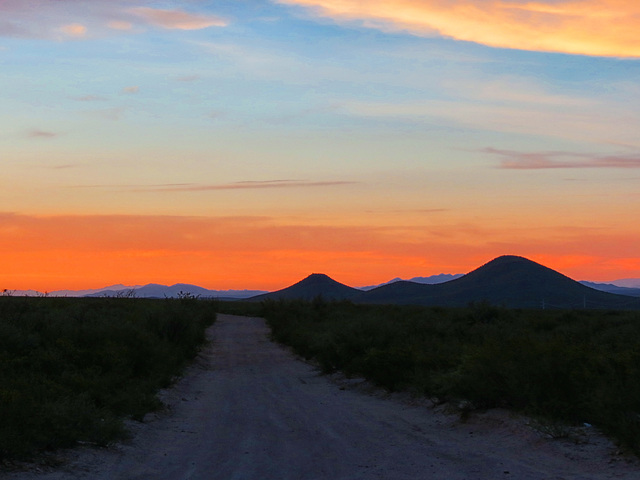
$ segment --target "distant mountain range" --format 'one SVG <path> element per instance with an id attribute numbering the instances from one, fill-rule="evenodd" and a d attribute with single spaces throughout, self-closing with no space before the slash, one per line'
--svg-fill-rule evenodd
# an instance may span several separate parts
<path id="1" fill-rule="evenodd" d="M 349 287 L 321 274 L 314 274 L 288 288 L 251 298 L 255 301 L 267 299 L 309 299 L 318 296 L 328 299 L 346 299 L 357 303 L 380 304 L 402 304 L 463 307 L 470 303 L 483 301 L 512 308 L 640 308 L 640 298 L 603 291 L 585 285 L 542 265 L 522 257 L 512 256 L 501 256 L 467 274 L 443 283 L 427 284 L 408 281 L 397 281 L 366 291 Z"/>
<path id="2" fill-rule="evenodd" d="M 626 287 L 611 283 L 600 283 L 585 281 L 580 281 L 580 283 L 591 288 L 611 293 L 636 297 L 640 297 L 640 287 Z"/>
<path id="3" fill-rule="evenodd" d="M 81 290 L 65 290 L 50 292 L 49 296 L 92 297 L 108 297 L 171 298 L 186 294 L 206 298 L 216 298 L 224 300 L 248 299 L 252 301 L 267 299 L 312 299 L 318 296 L 328 299 L 345 299 L 360 303 L 376 303 L 457 306 L 465 306 L 471 302 L 486 301 L 493 304 L 516 308 L 640 308 L 640 279 L 626 279 L 609 283 L 577 282 L 551 269 L 522 257 L 512 256 L 501 256 L 467 274 L 441 274 L 428 277 L 415 277 L 409 280 L 395 279 L 380 285 L 356 288 L 342 284 L 323 274 L 316 273 L 287 288 L 273 292 L 254 290 L 211 290 L 188 284 L 177 284 L 169 286 L 155 284 L 128 286 L 119 284 L 99 289 Z M 38 296 L 43 294 L 35 291 L 13 291 L 8 294 Z"/>
<path id="4" fill-rule="evenodd" d="M 174 298 L 184 294 L 188 294 L 205 298 L 216 298 L 224 300 L 234 300 L 253 297 L 267 292 L 260 290 L 210 290 L 194 285 L 181 283 L 168 286 L 156 284 L 138 285 L 134 286 L 114 285 L 98 289 L 80 290 L 64 290 L 49 292 L 46 295 L 53 296 L 82 297 L 119 297 L 134 296 L 138 298 Z M 25 291 L 15 291 L 7 292 L 12 295 L 41 296 L 44 293 L 31 290 Z"/>
<path id="5" fill-rule="evenodd" d="M 640 289 L 640 278 L 629 278 L 625 279 L 622 279 L 609 282 L 609 283 L 619 287 L 632 288 Z"/>
<path id="6" fill-rule="evenodd" d="M 86 296 L 125 296 L 131 292 L 131 295 L 141 298 L 175 298 L 185 294 L 196 296 L 201 298 L 236 299 L 248 298 L 265 293 L 264 291 L 248 290 L 210 290 L 195 285 L 178 283 L 170 286 L 155 284 L 149 284 L 131 289 L 117 290 L 104 290 Z"/>

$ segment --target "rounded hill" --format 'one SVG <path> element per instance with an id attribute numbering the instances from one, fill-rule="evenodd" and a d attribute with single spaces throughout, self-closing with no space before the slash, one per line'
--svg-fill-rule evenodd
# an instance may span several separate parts
<path id="1" fill-rule="evenodd" d="M 324 274 L 314 273 L 297 283 L 281 290 L 257 296 L 250 299 L 258 301 L 268 299 L 295 299 L 310 300 L 319 297 L 329 300 L 339 300 L 352 299 L 362 293 L 360 290 L 353 288 L 336 281 Z"/>
<path id="2" fill-rule="evenodd" d="M 520 256 L 505 255 L 497 258 L 455 280 L 435 285 L 421 285 L 409 282 L 401 282 L 369 291 L 357 300 L 367 303 L 390 303 L 450 306 L 465 306 L 472 302 L 486 301 L 492 304 L 515 308 L 638 308 L 640 301 L 626 296 L 611 294 L 590 288 L 556 271 Z"/>

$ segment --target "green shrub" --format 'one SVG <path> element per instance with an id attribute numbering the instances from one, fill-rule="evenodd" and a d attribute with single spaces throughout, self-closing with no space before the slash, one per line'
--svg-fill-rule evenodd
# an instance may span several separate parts
<path id="1" fill-rule="evenodd" d="M 40 451 L 72 446 L 80 441 L 103 446 L 126 435 L 122 420 L 125 416 L 140 420 L 146 412 L 158 408 L 160 404 L 155 394 L 158 389 L 169 384 L 189 359 L 194 357 L 205 338 L 204 329 L 215 320 L 217 303 L 192 299 L 156 300 L 126 298 L 106 299 L 37 298 L 0 297 L 0 455 L 0 459 L 27 457 Z"/>
<path id="2" fill-rule="evenodd" d="M 293 347 L 298 354 L 317 361 L 324 372 L 342 370 L 348 375 L 360 375 L 389 390 L 407 389 L 420 394 L 452 400 L 466 400 L 479 407 L 507 407 L 530 414 L 552 425 L 589 423 L 598 426 L 625 446 L 640 452 L 640 318 L 639 312 L 510 310 L 480 303 L 464 308 L 375 306 L 316 300 L 312 302 L 292 301 L 267 301 L 262 304 L 262 314 L 268 321 L 274 339 Z"/>

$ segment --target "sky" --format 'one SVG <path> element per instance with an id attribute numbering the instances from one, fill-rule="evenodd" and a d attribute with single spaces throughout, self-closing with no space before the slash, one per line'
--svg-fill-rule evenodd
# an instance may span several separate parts
<path id="1" fill-rule="evenodd" d="M 441 273 L 466 273 L 502 254 L 522 255 L 579 280 L 606 281 L 640 276 L 640 3 L 630 0 L 169 0 L 0 0 L 0 288 L 41 290 L 96 288 L 112 284 L 191 283 L 214 289 L 278 289 L 318 272 L 354 287 Z"/>

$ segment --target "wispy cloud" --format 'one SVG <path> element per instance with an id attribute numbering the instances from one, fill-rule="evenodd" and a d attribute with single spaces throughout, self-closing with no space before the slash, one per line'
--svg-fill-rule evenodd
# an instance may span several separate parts
<path id="1" fill-rule="evenodd" d="M 627 0 L 576 0 L 568 1 L 546 0 L 531 1 L 475 0 L 369 0 L 365 2 L 358 0 L 277 0 L 281 3 L 308 7 L 317 15 L 342 21 L 357 22 L 362 26 L 390 31 L 404 31 L 423 36 L 441 36 L 484 44 L 495 47 L 589 55 L 623 57 L 640 57 L 640 38 L 637 34 L 640 23 L 640 3 Z"/>
<path id="2" fill-rule="evenodd" d="M 124 87 L 121 92 L 124 94 L 138 94 L 140 89 L 139 86 L 135 85 L 136 86 L 132 86 Z"/>
<path id="3" fill-rule="evenodd" d="M 59 0 L 54 2 L 47 0 L 2 0 L 0 4 L 0 36 L 54 40 L 82 39 L 88 36 L 89 31 L 99 27 L 103 17 L 115 14 L 120 7 L 121 0 L 114 0 L 110 4 L 103 0 L 99 0 L 91 2 L 76 2 L 72 0 Z"/>
<path id="4" fill-rule="evenodd" d="M 193 14 L 180 10 L 169 10 L 146 7 L 136 7 L 128 11 L 138 16 L 145 20 L 146 22 L 155 26 L 167 29 L 190 30 L 198 30 L 211 27 L 223 27 L 228 25 L 227 21 L 217 16 L 197 14 Z"/>
<path id="5" fill-rule="evenodd" d="M 567 152 L 522 152 L 489 148 L 481 150 L 484 152 L 501 158 L 498 168 L 507 169 L 525 170 L 542 169 L 564 169 L 587 168 L 621 168 L 625 169 L 636 168 L 640 168 L 640 154 L 632 155 L 616 155 L 604 156 L 590 155 Z"/>
<path id="6" fill-rule="evenodd" d="M 95 0 L 83 2 L 75 0 L 1 0 L 0 5 L 0 36 L 24 38 L 33 38 L 59 41 L 97 37 L 109 35 L 144 31 L 144 27 L 151 26 L 174 30 L 197 30 L 215 26 L 220 27 L 227 25 L 227 21 L 215 15 L 185 11 L 181 9 L 160 9 L 149 6 L 155 2 L 148 0 Z M 132 4 L 137 5 L 131 9 Z"/>
<path id="7" fill-rule="evenodd" d="M 132 30 L 134 27 L 133 23 L 128 21 L 120 20 L 112 20 L 107 23 L 107 25 L 110 29 L 124 31 Z"/>
<path id="8" fill-rule="evenodd" d="M 138 192 L 189 192 L 206 191 L 229 190 L 270 189 L 293 188 L 311 188 L 350 185 L 356 184 L 359 182 L 351 181 L 324 181 L 292 180 L 286 179 L 284 180 L 252 181 L 243 181 L 231 183 L 219 184 L 174 183 L 166 184 L 144 185 L 78 185 L 73 188 L 115 188 Z"/>
<path id="9" fill-rule="evenodd" d="M 96 110 L 84 111 L 85 114 L 95 118 L 103 119 L 113 121 L 118 121 L 122 118 L 126 111 L 126 108 L 122 107 L 114 107 L 110 108 Z"/>
<path id="10" fill-rule="evenodd" d="M 504 101 L 486 102 L 479 100 L 464 101 L 435 99 L 430 101 L 396 102 L 371 102 L 346 100 L 341 103 L 339 111 L 349 115 L 384 121 L 400 121 L 426 125 L 449 126 L 507 133 L 519 133 L 567 139 L 593 143 L 623 144 L 636 149 L 640 146 L 637 134 L 640 122 L 636 112 L 628 106 L 608 105 L 601 109 L 598 115 L 593 115 L 586 101 L 584 106 L 564 105 L 560 108 L 543 104 L 539 105 L 531 103 L 511 104 L 506 97 Z"/>
<path id="11" fill-rule="evenodd" d="M 32 129 L 27 132 L 27 136 L 30 138 L 41 139 L 51 139 L 59 136 L 59 133 L 37 129 L 33 128 L 35 129 Z"/>
<path id="12" fill-rule="evenodd" d="M 244 181 L 225 184 L 203 185 L 197 184 L 179 185 L 161 186 L 153 187 L 149 190 L 162 191 L 200 191 L 223 190 L 265 189 L 296 188 L 321 187 L 348 185 L 354 184 L 358 182 L 346 181 L 319 181 L 297 180 L 271 180 L 269 181 Z"/>
<path id="13" fill-rule="evenodd" d="M 76 97 L 75 96 L 75 100 L 85 102 L 102 101 L 106 100 L 106 98 L 98 95 L 84 95 L 86 96 Z"/>
<path id="14" fill-rule="evenodd" d="M 54 170 L 64 170 L 77 168 L 81 166 L 80 164 L 74 164 L 71 163 L 67 164 L 61 164 L 48 166 L 47 168 Z"/>
<path id="15" fill-rule="evenodd" d="M 201 78 L 200 75 L 195 74 L 193 75 L 187 75 L 181 76 L 176 78 L 176 81 L 183 82 L 191 82 L 199 80 Z"/>

